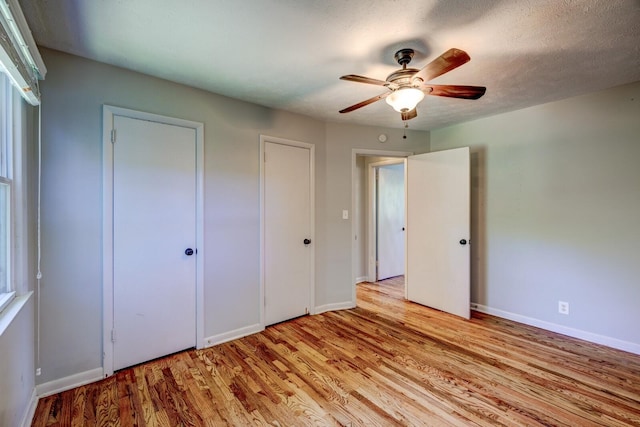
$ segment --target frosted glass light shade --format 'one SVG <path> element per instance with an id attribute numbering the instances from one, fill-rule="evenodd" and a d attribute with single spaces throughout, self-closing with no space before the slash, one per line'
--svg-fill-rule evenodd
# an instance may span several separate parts
<path id="1" fill-rule="evenodd" d="M 402 88 L 393 92 L 386 97 L 386 102 L 398 112 L 406 112 L 414 109 L 419 102 L 424 98 L 424 94 L 421 90 L 414 88 Z"/>

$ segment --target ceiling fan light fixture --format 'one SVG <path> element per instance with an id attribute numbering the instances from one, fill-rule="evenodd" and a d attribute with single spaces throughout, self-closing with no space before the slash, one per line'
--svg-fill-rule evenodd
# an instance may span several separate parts
<path id="1" fill-rule="evenodd" d="M 413 110 L 424 97 L 423 91 L 419 89 L 411 87 L 404 88 L 401 88 L 393 92 L 386 97 L 386 102 L 396 110 L 401 113 Z"/>

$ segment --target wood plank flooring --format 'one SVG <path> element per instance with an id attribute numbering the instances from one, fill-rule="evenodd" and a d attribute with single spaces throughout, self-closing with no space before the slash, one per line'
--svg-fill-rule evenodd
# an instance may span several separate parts
<path id="1" fill-rule="evenodd" d="M 106 380 L 40 399 L 32 426 L 234 426 L 257 425 L 292 426 L 588 426 L 640 426 L 640 357 L 476 312 L 470 322 L 402 300 L 402 280 L 392 279 L 375 284 L 358 284 L 358 308 L 299 318 L 267 328 L 264 332 L 207 349 L 187 351 L 121 371 Z"/>

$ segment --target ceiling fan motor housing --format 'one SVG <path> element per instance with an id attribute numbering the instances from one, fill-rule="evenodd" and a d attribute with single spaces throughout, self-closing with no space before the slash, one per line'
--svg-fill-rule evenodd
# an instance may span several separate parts
<path id="1" fill-rule="evenodd" d="M 387 82 L 392 83 L 398 87 L 413 86 L 412 81 L 412 76 L 420 70 L 413 68 L 404 68 L 391 73 L 386 79 Z M 414 85 L 419 87 L 419 84 Z"/>

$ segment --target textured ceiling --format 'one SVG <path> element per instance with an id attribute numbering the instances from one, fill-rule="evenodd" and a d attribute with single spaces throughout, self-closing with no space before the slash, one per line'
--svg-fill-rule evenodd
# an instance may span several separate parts
<path id="1" fill-rule="evenodd" d="M 20 0 L 23 11 L 39 45 L 270 107 L 284 109 L 324 120 L 390 127 L 402 127 L 401 117 L 382 100 L 345 115 L 337 110 L 384 92 L 382 87 L 338 80 L 338 76 L 355 73 L 383 80 L 398 67 L 392 56 L 398 49 L 408 47 L 417 50 L 411 66 L 420 68 L 452 46 L 469 52 L 472 61 L 432 81 L 436 83 L 487 86 L 487 95 L 476 101 L 427 96 L 418 107 L 418 117 L 409 122 L 410 128 L 426 130 L 556 100 L 640 80 L 640 0 L 259 0 Z"/>

